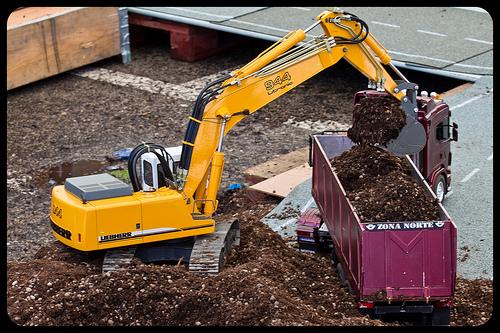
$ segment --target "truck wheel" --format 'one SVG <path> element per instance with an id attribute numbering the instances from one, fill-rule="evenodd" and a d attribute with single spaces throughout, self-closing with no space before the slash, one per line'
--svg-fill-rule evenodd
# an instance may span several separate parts
<path id="1" fill-rule="evenodd" d="M 450 324 L 450 307 L 445 307 L 441 308 L 435 308 L 432 314 L 431 325 L 434 326 L 449 326 Z"/>
<path id="2" fill-rule="evenodd" d="M 341 264 L 339 262 L 336 267 L 337 267 L 337 269 L 341 283 L 342 286 L 347 287 L 349 293 L 353 293 L 353 289 L 352 288 L 345 272 Z"/>
<path id="3" fill-rule="evenodd" d="M 336 266 L 339 262 L 336 254 L 335 247 L 333 247 L 330 254 L 330 260 L 333 267 L 337 267 Z"/>
<path id="4" fill-rule="evenodd" d="M 423 314 L 421 319 L 421 325 L 424 326 L 449 326 L 450 324 L 450 309 L 449 307 L 446 307 L 442 308 L 434 308 L 433 312 L 429 314 Z"/>
<path id="5" fill-rule="evenodd" d="M 443 202 L 446 192 L 446 181 L 444 176 L 443 175 L 439 175 L 436 180 L 434 185 L 433 190 L 437 197 L 439 201 L 439 202 Z"/>
<path id="6" fill-rule="evenodd" d="M 345 273 L 340 263 L 337 263 L 336 267 L 340 280 L 342 286 L 347 286 L 346 279 L 347 281 Z"/>

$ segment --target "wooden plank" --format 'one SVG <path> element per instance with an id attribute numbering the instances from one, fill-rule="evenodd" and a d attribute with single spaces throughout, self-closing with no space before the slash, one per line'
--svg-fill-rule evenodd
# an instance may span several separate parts
<path id="1" fill-rule="evenodd" d="M 85 7 L 57 12 L 48 10 L 44 11 L 33 12 L 27 21 L 16 25 L 12 24 L 7 33 L 7 89 L 10 89 L 101 60 L 121 53 L 118 11 L 117 7 Z M 11 22 L 19 22 L 18 18 L 13 17 Z"/>
<path id="2" fill-rule="evenodd" d="M 7 21 L 7 29 L 11 29 L 18 26 L 28 24 L 34 23 L 37 21 L 46 19 L 72 11 L 77 10 L 84 7 L 24 7 L 11 13 Z"/>
<path id="3" fill-rule="evenodd" d="M 250 189 L 265 193 L 267 194 L 284 198 L 298 185 L 312 177 L 312 169 L 307 163 L 304 164 L 260 182 L 249 187 Z"/>
<path id="4" fill-rule="evenodd" d="M 283 155 L 279 155 L 273 159 L 252 167 L 244 171 L 245 181 L 249 184 L 254 184 L 282 173 L 301 165 L 308 161 L 309 151 L 309 147 L 307 146 Z"/>
<path id="5" fill-rule="evenodd" d="M 472 86 L 472 83 L 468 82 L 468 83 L 463 84 L 447 91 L 440 94 L 440 98 L 445 99 L 450 97 L 467 89 Z"/>

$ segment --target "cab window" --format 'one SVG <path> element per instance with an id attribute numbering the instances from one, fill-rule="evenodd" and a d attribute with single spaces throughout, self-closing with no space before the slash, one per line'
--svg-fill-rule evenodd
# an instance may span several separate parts
<path id="1" fill-rule="evenodd" d="M 436 126 L 436 139 L 440 141 L 442 141 L 446 140 L 450 138 L 450 117 L 447 117 L 440 123 Z"/>

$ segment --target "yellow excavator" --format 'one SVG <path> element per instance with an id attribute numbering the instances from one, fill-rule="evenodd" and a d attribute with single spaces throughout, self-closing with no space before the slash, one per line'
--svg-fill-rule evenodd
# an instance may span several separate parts
<path id="1" fill-rule="evenodd" d="M 69 247 L 83 251 L 112 250 L 137 255 L 145 261 L 166 260 L 181 258 L 188 262 L 190 271 L 203 274 L 217 274 L 224 264 L 225 258 L 233 245 L 239 245 L 239 221 L 216 221 L 217 196 L 224 164 L 223 141 L 230 129 L 243 119 L 343 58 L 368 78 L 368 88 L 386 92 L 401 101 L 401 106 L 407 116 L 407 122 L 398 137 L 387 144 L 386 148 L 399 155 L 418 153 L 425 145 L 425 131 L 416 118 L 417 112 L 416 97 L 417 85 L 408 81 L 392 63 L 387 51 L 369 31 L 368 25 L 357 16 L 338 9 L 321 13 L 309 28 L 290 32 L 244 66 L 209 84 L 201 91 L 195 102 L 182 145 L 180 160 L 176 161 L 168 150 L 158 144 L 144 143 L 136 147 L 129 156 L 128 165 L 132 187 L 108 174 L 104 174 L 67 178 L 65 184 L 53 187 L 50 219 L 54 237 Z M 307 34 L 319 24 L 324 32 L 318 35 Z M 388 70 L 400 77 L 396 81 L 389 75 Z M 110 254 L 110 263 L 116 263 Z"/>

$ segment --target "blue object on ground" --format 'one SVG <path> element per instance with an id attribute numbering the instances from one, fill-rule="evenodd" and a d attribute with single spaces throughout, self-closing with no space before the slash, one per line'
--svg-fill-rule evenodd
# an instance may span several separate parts
<path id="1" fill-rule="evenodd" d="M 132 153 L 133 148 L 123 148 L 112 153 L 112 155 L 115 159 L 120 160 L 126 160 L 129 158 L 131 151 Z"/>
<path id="2" fill-rule="evenodd" d="M 235 183 L 230 185 L 226 188 L 229 190 L 232 190 L 241 189 L 241 184 L 237 183 Z"/>

